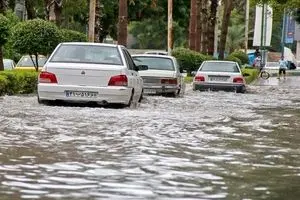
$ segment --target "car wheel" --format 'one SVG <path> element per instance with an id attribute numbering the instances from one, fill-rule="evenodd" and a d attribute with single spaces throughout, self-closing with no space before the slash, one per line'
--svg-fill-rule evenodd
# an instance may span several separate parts
<path id="1" fill-rule="evenodd" d="M 51 101 L 47 100 L 41 100 L 38 96 L 38 103 L 41 104 L 46 105 L 50 105 L 51 103 Z"/>
<path id="2" fill-rule="evenodd" d="M 236 88 L 236 93 L 245 93 L 246 89 L 245 87 L 240 87 L 242 88 Z"/>
<path id="3" fill-rule="evenodd" d="M 140 103 L 142 101 L 143 97 L 143 91 L 142 91 L 138 101 Z"/>
<path id="4" fill-rule="evenodd" d="M 128 104 L 125 104 L 124 107 L 131 107 L 131 106 L 133 103 L 134 94 L 134 90 L 132 90 L 131 96 L 129 101 Z"/>

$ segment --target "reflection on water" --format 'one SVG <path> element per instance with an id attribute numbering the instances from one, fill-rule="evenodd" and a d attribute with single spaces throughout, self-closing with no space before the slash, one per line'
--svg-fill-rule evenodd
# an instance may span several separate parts
<path id="1" fill-rule="evenodd" d="M 280 90 L 274 92 L 274 88 L 262 91 L 254 87 L 250 94 L 240 94 L 221 92 L 194 93 L 189 90 L 185 98 L 147 97 L 138 109 L 111 109 L 80 107 L 51 107 L 37 105 L 35 97 L 5 97 L 1 99 L 0 115 L 0 193 L 1 199 L 130 199 L 294 199 L 300 199 L 300 133 L 299 95 L 296 91 Z"/>

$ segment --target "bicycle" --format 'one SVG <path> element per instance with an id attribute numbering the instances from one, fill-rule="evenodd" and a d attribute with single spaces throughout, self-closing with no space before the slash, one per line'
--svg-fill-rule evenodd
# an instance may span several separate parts
<path id="1" fill-rule="evenodd" d="M 259 73 L 259 77 L 266 80 L 270 77 L 270 73 L 265 70 L 264 68 L 265 67 L 261 68 Z"/>

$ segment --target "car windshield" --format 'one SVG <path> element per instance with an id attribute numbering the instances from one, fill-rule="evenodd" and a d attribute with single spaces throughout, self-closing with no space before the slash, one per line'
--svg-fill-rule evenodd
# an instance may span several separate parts
<path id="1" fill-rule="evenodd" d="M 122 65 L 121 57 L 117 47 L 106 46 L 86 45 L 62 44 L 51 59 L 50 62 L 56 62 L 77 63 L 84 63 L 103 64 L 118 65 Z"/>
<path id="2" fill-rule="evenodd" d="M 13 62 L 14 61 L 5 59 L 3 60 L 4 68 L 4 69 L 8 70 L 9 69 L 13 69 Z"/>
<path id="3" fill-rule="evenodd" d="M 147 65 L 149 70 L 162 70 L 173 71 L 175 70 L 172 59 L 168 58 L 156 57 L 148 57 L 136 56 L 138 57 L 133 57 L 133 59 L 136 65 Z"/>
<path id="4" fill-rule="evenodd" d="M 205 62 L 200 69 L 200 71 L 215 72 L 240 72 L 237 65 L 235 63 L 227 62 Z"/>
<path id="5" fill-rule="evenodd" d="M 34 57 L 33 55 L 31 60 L 30 56 L 24 56 L 24 58 L 23 56 L 19 62 L 18 62 L 17 66 L 22 67 L 34 67 L 34 66 L 33 62 L 35 63 L 36 63 L 35 59 L 35 55 Z M 39 67 L 43 67 L 43 66 L 45 63 L 47 59 L 48 58 L 42 57 L 38 57 L 38 63 Z M 33 61 L 32 60 L 33 58 Z"/>

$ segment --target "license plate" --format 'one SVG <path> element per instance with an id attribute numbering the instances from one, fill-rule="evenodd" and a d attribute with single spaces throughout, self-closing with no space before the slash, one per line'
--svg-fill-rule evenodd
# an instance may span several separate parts
<path id="1" fill-rule="evenodd" d="M 93 92 L 79 91 L 65 91 L 66 97 L 75 97 L 90 98 L 94 98 L 98 96 L 98 93 L 97 92 Z"/>
<path id="2" fill-rule="evenodd" d="M 226 81 L 229 79 L 226 77 L 210 77 L 210 81 Z"/>
<path id="3" fill-rule="evenodd" d="M 156 94 L 156 90 L 154 89 L 144 89 L 143 92 L 147 94 Z"/>

